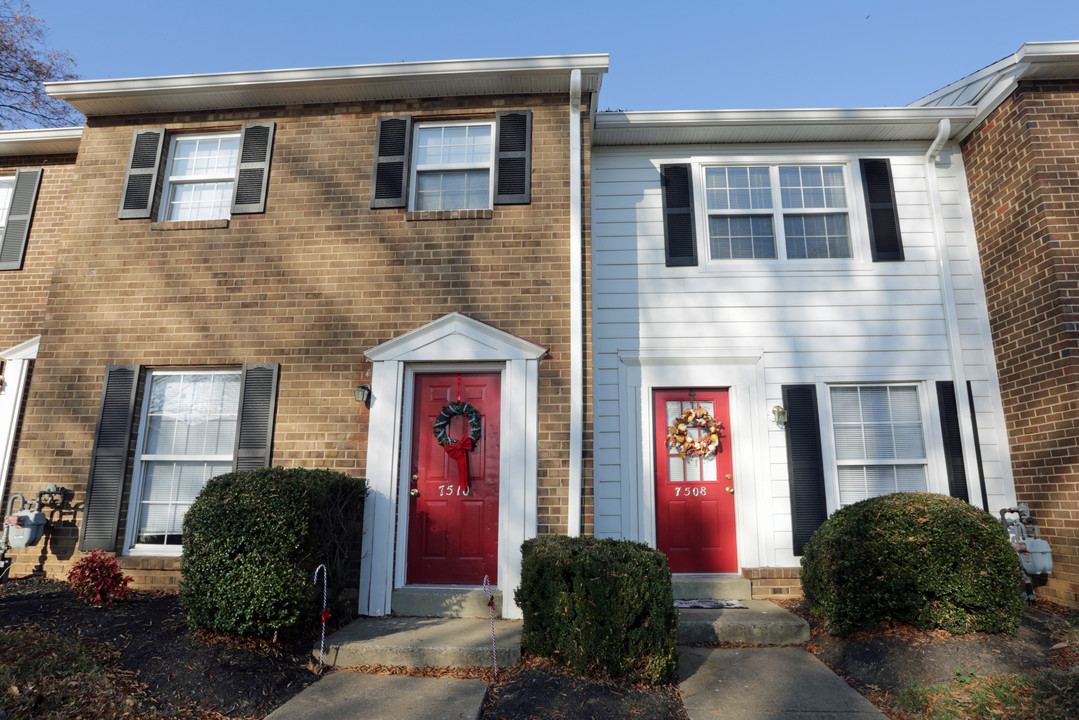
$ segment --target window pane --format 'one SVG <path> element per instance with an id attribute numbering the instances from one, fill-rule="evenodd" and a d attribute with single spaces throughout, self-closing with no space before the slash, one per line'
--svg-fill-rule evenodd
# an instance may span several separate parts
<path id="1" fill-rule="evenodd" d="M 796 167 L 780 167 L 780 184 L 783 207 L 789 209 L 814 208 L 846 208 L 846 198 L 842 167 L 836 166 L 800 166 Z"/>
<path id="2" fill-rule="evenodd" d="M 705 168 L 705 181 L 708 209 L 722 210 L 731 209 L 771 209 L 772 205 L 769 172 L 767 167 L 733 167 L 731 168 Z"/>
<path id="3" fill-rule="evenodd" d="M 850 243 L 846 216 L 796 215 L 784 216 L 784 229 L 786 237 L 787 257 L 794 259 L 821 258 L 851 258 Z"/>
<path id="4" fill-rule="evenodd" d="M 491 125 L 447 126 L 420 127 L 417 131 L 417 143 L 415 161 L 420 165 L 483 163 L 491 162 Z"/>
<path id="5" fill-rule="evenodd" d="M 172 178 L 191 176 L 207 177 L 205 176 L 231 177 L 235 175 L 239 145 L 239 137 L 177 138 L 173 148 L 174 155 L 170 174 Z"/>
<path id="6" fill-rule="evenodd" d="M 415 209 L 419 211 L 428 210 L 485 209 L 489 207 L 489 187 L 490 173 L 486 170 L 446 171 L 424 172 L 417 174 L 417 185 Z"/>
<path id="7" fill-rule="evenodd" d="M 181 183 L 172 185 L 166 220 L 173 221 L 184 221 L 228 218 L 230 216 L 234 182 L 210 182 L 208 183 Z"/>
<path id="8" fill-rule="evenodd" d="M 2 231 L 6 223 L 9 209 L 13 195 L 15 179 L 13 176 L 6 178 L 0 178 L 0 231 Z"/>
<path id="9" fill-rule="evenodd" d="M 771 216 L 734 216 L 730 217 L 714 216 L 709 218 L 710 252 L 712 259 L 769 258 L 775 258 L 775 245 Z"/>
<path id="10" fill-rule="evenodd" d="M 231 471 L 231 463 L 153 461 L 144 464 L 144 485 L 137 530 L 137 543 L 175 545 L 182 543 L 182 518 L 209 478 Z"/>

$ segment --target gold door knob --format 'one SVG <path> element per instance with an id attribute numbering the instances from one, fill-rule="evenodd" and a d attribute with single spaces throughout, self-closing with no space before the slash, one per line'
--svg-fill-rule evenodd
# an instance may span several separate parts
<path id="1" fill-rule="evenodd" d="M 419 491 L 417 488 L 413 488 L 409 490 L 410 494 L 410 495 L 414 497 L 419 495 Z"/>
<path id="2" fill-rule="evenodd" d="M 734 488 L 729 486 L 730 487 L 725 488 L 726 492 L 733 495 L 735 491 L 734 492 Z"/>

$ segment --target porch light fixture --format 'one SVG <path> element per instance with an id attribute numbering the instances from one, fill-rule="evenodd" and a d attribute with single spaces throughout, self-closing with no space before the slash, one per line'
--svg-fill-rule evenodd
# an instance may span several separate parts
<path id="1" fill-rule="evenodd" d="M 371 386 L 367 384 L 360 384 L 354 390 L 355 401 L 366 405 L 371 395 Z"/>
<path id="2" fill-rule="evenodd" d="M 780 427 L 785 427 L 788 420 L 787 410 L 783 407 L 779 405 L 772 407 L 772 411 L 775 423 Z"/>

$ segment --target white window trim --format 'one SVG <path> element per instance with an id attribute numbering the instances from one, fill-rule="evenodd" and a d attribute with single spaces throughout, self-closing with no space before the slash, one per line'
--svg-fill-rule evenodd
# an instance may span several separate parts
<path id="1" fill-rule="evenodd" d="M 182 545 L 141 544 L 134 541 L 137 537 L 139 511 L 141 506 L 144 476 L 144 463 L 148 461 L 190 460 L 193 456 L 161 455 L 143 455 L 146 438 L 146 425 L 148 414 L 152 379 L 157 376 L 193 374 L 208 375 L 241 375 L 241 369 L 215 368 L 208 369 L 198 368 L 170 368 L 157 370 L 148 370 L 144 379 L 142 405 L 139 418 L 138 433 L 127 516 L 124 554 L 132 556 L 180 556 L 182 552 Z M 232 461 L 235 455 L 198 456 L 198 460 L 217 461 Z"/>
<path id="2" fill-rule="evenodd" d="M 697 156 L 690 159 L 693 182 L 694 218 L 699 262 L 696 270 L 704 274 L 731 273 L 774 277 L 778 274 L 792 274 L 845 271 L 872 272 L 868 220 L 862 180 L 858 162 L 860 158 L 873 156 L 865 154 L 798 155 L 785 152 L 772 155 Z M 734 213 L 753 215 L 770 214 L 781 223 L 783 209 L 779 207 L 781 198 L 778 180 L 778 166 L 843 166 L 847 203 L 846 209 L 789 209 L 793 214 L 837 214 L 842 211 L 847 215 L 852 257 L 832 259 L 787 259 L 782 228 L 775 228 L 777 259 L 745 259 L 711 260 L 708 220 L 711 214 L 708 208 L 704 172 L 708 167 L 770 167 L 772 182 L 773 206 L 771 210 L 738 211 Z M 656 160 L 660 164 L 686 162 L 685 157 Z"/>
<path id="3" fill-rule="evenodd" d="M 169 214 L 175 189 L 179 186 L 223 182 L 236 182 L 236 173 L 229 175 L 193 175 L 173 176 L 173 165 L 176 154 L 177 142 L 212 138 L 221 139 L 241 138 L 241 132 L 218 132 L 216 133 L 186 134 L 173 134 L 170 139 L 166 162 L 165 182 L 162 190 L 158 221 L 165 222 L 171 222 Z M 237 167 L 239 167 L 242 148 L 237 148 Z M 230 217 L 230 212 L 222 218 L 204 218 L 207 219 L 225 219 Z"/>
<path id="4" fill-rule="evenodd" d="M 474 170 L 486 169 L 488 173 L 488 197 L 486 206 L 482 208 L 472 208 L 468 210 L 488 210 L 493 208 L 494 194 L 495 147 L 497 127 L 496 121 L 470 120 L 414 123 L 412 131 L 411 150 L 408 207 L 409 211 L 416 211 L 416 205 L 418 185 L 417 176 L 420 172 L 441 171 Z M 421 130 L 436 127 L 468 127 L 471 126 L 487 126 L 491 128 L 490 159 L 485 163 L 473 163 L 419 164 L 415 159 L 417 152 L 419 134 Z"/>
<path id="5" fill-rule="evenodd" d="M 824 465 L 827 508 L 829 515 L 841 508 L 838 472 L 839 463 L 835 446 L 830 388 L 838 386 L 914 386 L 917 391 L 926 453 L 925 457 L 927 492 L 948 495 L 947 478 L 944 468 L 943 440 L 940 434 L 940 423 L 939 412 L 929 393 L 928 380 L 913 380 L 884 377 L 869 379 L 818 379 L 816 383 L 821 446 Z"/>
<path id="6" fill-rule="evenodd" d="M 16 176 L 0 176 L 0 187 L 9 186 L 11 191 L 8 203 L 4 204 L 0 204 L 0 241 L 2 241 L 3 234 L 5 229 L 8 218 L 16 180 Z"/>

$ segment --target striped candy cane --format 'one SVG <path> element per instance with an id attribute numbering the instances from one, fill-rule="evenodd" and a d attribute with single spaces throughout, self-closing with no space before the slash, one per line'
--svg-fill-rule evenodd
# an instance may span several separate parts
<path id="1" fill-rule="evenodd" d="M 494 616 L 495 605 L 489 583 L 489 576 L 485 575 L 483 582 L 483 587 L 484 593 L 488 601 L 491 622 L 492 644 L 492 652 L 494 675 L 497 679 L 498 672 L 497 659 L 497 651 Z"/>
<path id="2" fill-rule="evenodd" d="M 323 607 L 321 617 L 322 628 L 321 633 L 319 666 L 322 667 L 324 663 L 324 655 L 325 633 L 326 622 L 331 616 L 327 609 L 327 580 L 328 570 L 324 564 L 320 564 L 315 570 L 314 575 L 313 584 L 317 584 L 320 569 L 323 575 Z"/>

